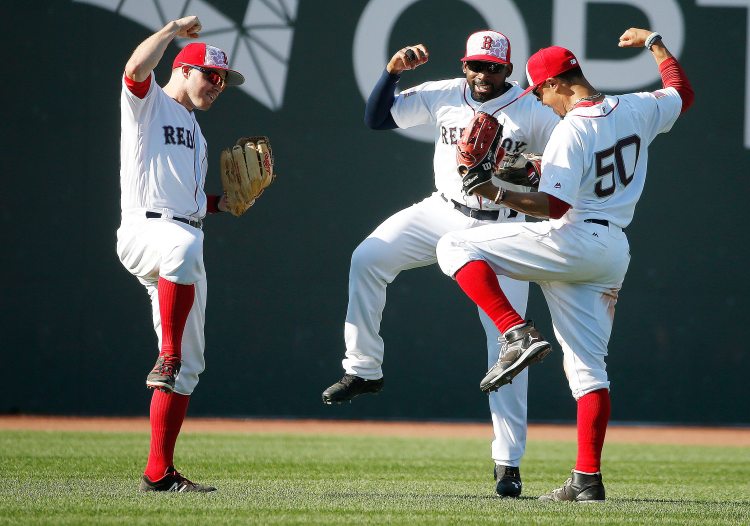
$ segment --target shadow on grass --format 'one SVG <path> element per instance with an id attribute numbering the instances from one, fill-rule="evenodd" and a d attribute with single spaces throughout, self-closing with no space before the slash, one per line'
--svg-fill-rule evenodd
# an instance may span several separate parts
<path id="1" fill-rule="evenodd" d="M 426 495 L 422 493 L 397 493 L 399 494 L 380 492 L 327 492 L 323 494 L 328 498 L 347 499 L 357 499 L 361 498 L 376 499 L 387 499 L 391 500 L 395 498 L 413 500 L 435 499 L 444 500 L 458 500 L 483 502 L 495 500 L 508 502 L 526 500 L 537 500 L 537 497 L 529 496 L 523 496 L 516 498 L 504 498 L 493 495 L 461 494 L 442 494 L 438 493 Z"/>
<path id="2" fill-rule="evenodd" d="M 636 503 L 659 504 L 686 504 L 703 505 L 707 504 L 714 505 L 750 505 L 750 501 L 746 500 L 737 500 L 723 501 L 710 500 L 682 499 L 678 500 L 674 499 L 644 498 L 614 498 L 608 497 L 606 502 L 623 503 Z"/>
<path id="3" fill-rule="evenodd" d="M 396 494 L 384 492 L 353 492 L 327 492 L 323 494 L 327 497 L 333 499 L 386 499 L 391 500 L 395 498 L 409 500 L 418 500 L 431 499 L 451 501 L 470 501 L 481 502 L 496 501 L 500 502 L 529 501 L 535 501 L 542 502 L 547 505 L 559 503 L 557 502 L 539 501 L 538 496 L 531 496 L 523 495 L 516 498 L 500 497 L 493 495 L 461 494 L 442 494 L 438 493 L 426 495 L 421 493 L 400 493 Z M 572 504 L 592 505 L 593 506 L 611 504 L 664 504 L 687 505 L 736 505 L 741 506 L 750 504 L 750 501 L 744 500 L 721 501 L 711 500 L 682 499 L 636 498 L 608 497 L 606 501 L 571 503 Z"/>

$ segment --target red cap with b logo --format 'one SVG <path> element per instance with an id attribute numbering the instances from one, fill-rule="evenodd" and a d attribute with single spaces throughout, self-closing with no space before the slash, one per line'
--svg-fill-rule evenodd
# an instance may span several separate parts
<path id="1" fill-rule="evenodd" d="M 243 84 L 245 80 L 244 76 L 236 71 L 229 69 L 227 55 L 223 50 L 203 43 L 190 43 L 183 48 L 178 54 L 174 60 L 172 70 L 183 65 L 192 65 L 217 70 L 221 70 L 226 71 L 226 77 L 225 81 L 227 86 L 237 86 Z"/>
<path id="2" fill-rule="evenodd" d="M 470 61 L 480 61 L 506 64 L 510 63 L 510 56 L 511 50 L 510 43 L 507 37 L 501 33 L 489 30 L 485 30 L 473 33 L 467 40 L 465 56 L 461 59 L 463 62 Z"/>

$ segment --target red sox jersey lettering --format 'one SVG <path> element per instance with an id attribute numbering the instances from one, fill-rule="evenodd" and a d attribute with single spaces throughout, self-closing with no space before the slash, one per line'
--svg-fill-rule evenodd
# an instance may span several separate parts
<path id="1" fill-rule="evenodd" d="M 503 94 L 482 104 L 471 99 L 465 77 L 447 80 L 427 82 L 397 94 L 390 112 L 399 128 L 406 128 L 422 124 L 436 124 L 435 149 L 433 164 L 436 189 L 446 197 L 476 208 L 495 209 L 500 208 L 490 200 L 475 196 L 465 196 L 462 189 L 461 179 L 457 172 L 456 145 L 462 131 L 477 111 L 484 111 L 495 115 L 500 124 L 501 144 L 506 151 L 505 166 L 526 161 L 520 154 L 527 151 L 542 151 L 554 128 L 560 121 L 553 111 L 528 97 L 517 98 L 524 91 L 515 83 Z M 524 188 L 498 181 L 496 183 L 513 190 L 522 191 Z"/>

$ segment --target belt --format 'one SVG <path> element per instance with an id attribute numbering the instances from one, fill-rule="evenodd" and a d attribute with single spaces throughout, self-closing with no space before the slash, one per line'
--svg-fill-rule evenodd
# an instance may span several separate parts
<path id="1" fill-rule="evenodd" d="M 202 229 L 202 220 L 193 220 L 186 218 L 182 217 L 174 216 L 170 218 L 168 215 L 155 212 L 147 211 L 145 215 L 148 218 L 165 218 L 170 219 L 187 224 L 195 228 Z"/>
<path id="2" fill-rule="evenodd" d="M 448 200 L 443 194 L 439 194 L 444 201 L 452 203 L 454 208 L 468 217 L 481 220 L 496 221 L 500 215 L 501 210 L 482 210 L 466 206 L 454 200 Z M 508 218 L 516 217 L 518 214 L 514 209 L 509 211 Z"/>

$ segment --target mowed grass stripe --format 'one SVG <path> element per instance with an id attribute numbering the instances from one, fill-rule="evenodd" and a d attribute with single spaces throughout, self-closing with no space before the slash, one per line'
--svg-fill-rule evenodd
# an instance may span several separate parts
<path id="1" fill-rule="evenodd" d="M 492 464 L 489 458 L 489 441 L 481 439 L 373 437 L 277 434 L 184 434 L 178 442 L 177 465 L 189 478 L 217 486 L 219 491 L 210 495 L 139 494 L 136 490 L 148 451 L 147 433 L 105 433 L 0 431 L 0 524 L 544 524 L 750 524 L 750 448 L 607 444 L 604 453 L 604 477 L 608 498 L 606 504 L 540 504 L 535 497 L 563 483 L 575 455 L 575 443 L 530 441 L 521 470 L 524 484 L 523 499 L 504 500 L 493 497 Z"/>

